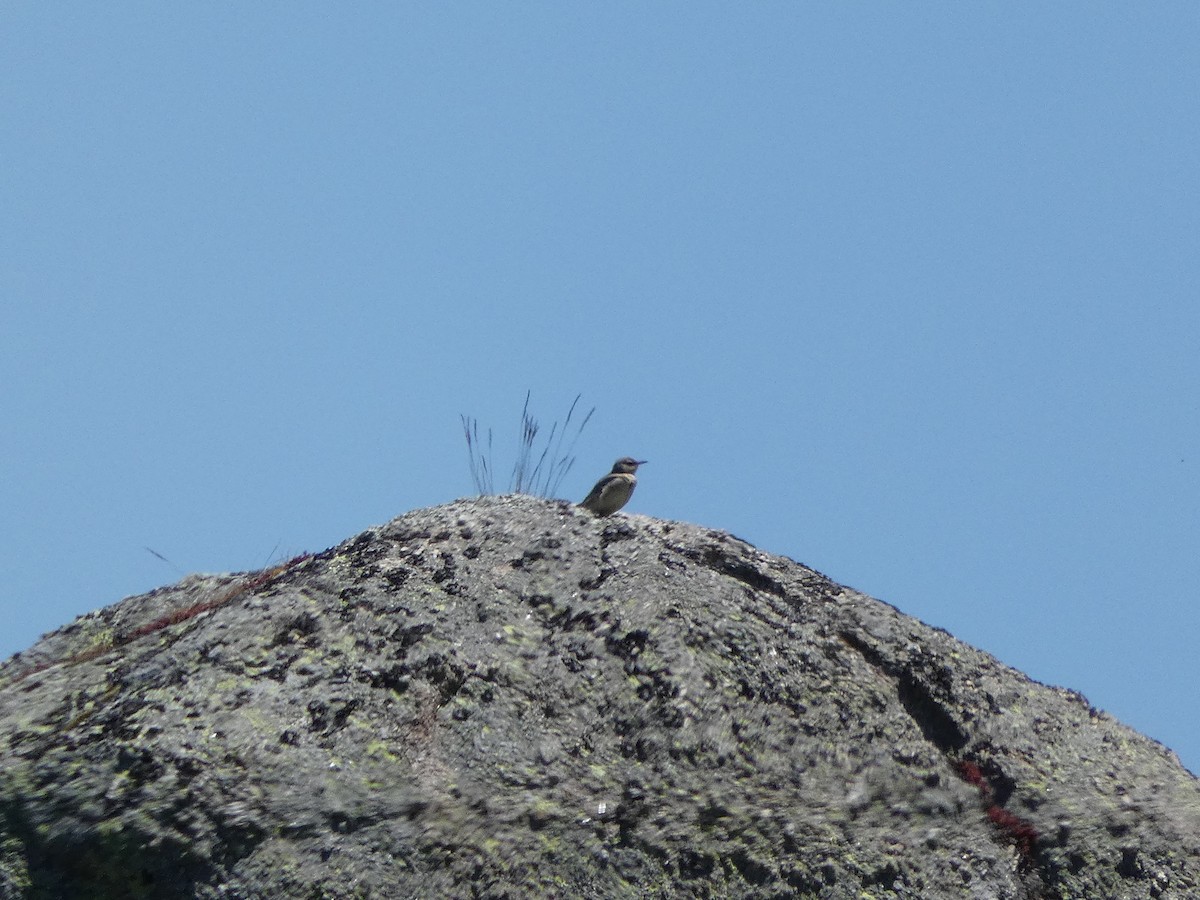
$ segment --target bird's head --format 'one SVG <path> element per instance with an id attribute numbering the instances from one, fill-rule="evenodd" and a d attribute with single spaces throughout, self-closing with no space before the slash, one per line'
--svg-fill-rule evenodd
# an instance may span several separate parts
<path id="1" fill-rule="evenodd" d="M 612 469 L 612 473 L 629 474 L 633 474 L 640 465 L 646 464 L 646 460 L 638 460 L 627 456 L 619 459 L 615 462 Z"/>

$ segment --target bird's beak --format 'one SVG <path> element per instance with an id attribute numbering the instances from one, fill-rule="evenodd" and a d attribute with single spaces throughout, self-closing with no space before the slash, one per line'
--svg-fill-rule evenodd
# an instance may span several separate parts
<path id="1" fill-rule="evenodd" d="M 642 461 L 637 461 L 637 465 L 643 465 L 647 464 L 648 460 L 640 460 Z"/>

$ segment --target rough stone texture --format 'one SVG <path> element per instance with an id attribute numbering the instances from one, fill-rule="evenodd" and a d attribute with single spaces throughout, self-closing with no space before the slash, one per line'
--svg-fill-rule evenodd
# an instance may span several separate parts
<path id="1" fill-rule="evenodd" d="M 256 577 L 197 577 L 85 616 L 0 666 L 0 898 L 732 897 L 873 898 L 1200 898 L 1200 789 L 1172 753 L 1093 708 L 1079 694 L 1038 684 L 986 654 L 785 558 L 770 556 L 723 532 L 636 516 L 601 519 L 563 503 L 502 496 L 412 512 L 316 556 Z"/>

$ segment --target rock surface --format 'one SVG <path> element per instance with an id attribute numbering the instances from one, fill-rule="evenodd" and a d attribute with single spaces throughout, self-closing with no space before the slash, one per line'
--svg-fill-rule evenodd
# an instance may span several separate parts
<path id="1" fill-rule="evenodd" d="M 724 532 L 637 516 L 598 519 L 563 502 L 496 496 L 412 512 L 331 549 L 252 576 L 195 577 L 82 617 L 0 666 L 0 898 L 787 897 L 866 900 L 952 898 L 1200 898 L 1200 785 L 1171 752 L 1098 711 L 1076 693 L 1039 684 L 968 645 L 788 559 L 765 554 Z"/>

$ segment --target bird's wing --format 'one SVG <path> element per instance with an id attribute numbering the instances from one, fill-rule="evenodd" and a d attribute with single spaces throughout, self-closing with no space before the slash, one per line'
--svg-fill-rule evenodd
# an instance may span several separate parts
<path id="1" fill-rule="evenodd" d="M 612 481 L 612 475 L 606 475 L 597 482 L 584 500 L 579 505 L 584 506 L 600 498 L 604 490 Z"/>

